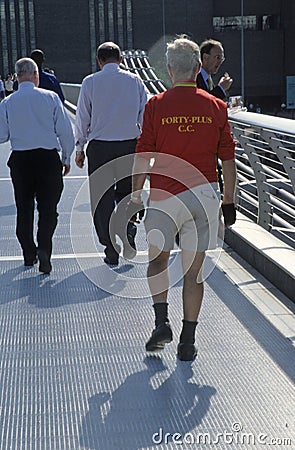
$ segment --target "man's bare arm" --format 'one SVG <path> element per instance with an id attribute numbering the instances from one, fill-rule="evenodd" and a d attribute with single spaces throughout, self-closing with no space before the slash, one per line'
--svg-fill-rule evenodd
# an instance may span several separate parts
<path id="1" fill-rule="evenodd" d="M 223 175 L 224 183 L 224 190 L 223 203 L 225 204 L 229 204 L 234 203 L 235 190 L 236 186 L 236 164 L 234 159 L 230 160 L 227 160 L 222 162 Z"/>
<path id="2" fill-rule="evenodd" d="M 136 154 L 135 157 L 133 166 L 132 183 L 132 199 L 137 199 L 135 198 L 141 199 L 141 192 L 143 188 L 146 178 L 149 172 L 150 166 L 150 160 L 142 157 L 138 154 Z"/>

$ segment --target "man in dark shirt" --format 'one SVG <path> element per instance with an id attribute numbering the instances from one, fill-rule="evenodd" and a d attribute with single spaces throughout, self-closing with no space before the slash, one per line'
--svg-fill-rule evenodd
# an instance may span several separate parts
<path id="1" fill-rule="evenodd" d="M 233 79 L 226 73 L 221 77 L 217 85 L 214 85 L 213 81 L 211 76 L 216 74 L 224 61 L 225 60 L 223 47 L 221 43 L 212 39 L 209 39 L 201 43 L 200 47 L 202 67 L 197 77 L 197 86 L 202 89 L 207 91 L 214 96 L 223 100 L 226 100 L 227 92 L 231 86 Z"/>
<path id="2" fill-rule="evenodd" d="M 201 89 L 205 90 L 216 97 L 226 102 L 228 92 L 233 82 L 233 80 L 227 72 L 221 77 L 217 85 L 214 84 L 211 76 L 217 73 L 225 59 L 223 46 L 220 42 L 212 39 L 209 39 L 202 42 L 200 46 L 200 49 L 202 65 L 201 69 L 197 77 L 197 86 Z M 217 162 L 218 178 L 221 193 L 223 193 L 223 187 L 222 168 L 220 162 Z"/>
<path id="3" fill-rule="evenodd" d="M 30 57 L 36 62 L 39 72 L 39 87 L 44 89 L 51 90 L 57 93 L 63 104 L 65 100 L 59 81 L 53 74 L 44 71 L 42 67 L 45 60 L 44 54 L 42 50 L 38 49 L 37 49 L 33 51 L 32 52 Z"/>

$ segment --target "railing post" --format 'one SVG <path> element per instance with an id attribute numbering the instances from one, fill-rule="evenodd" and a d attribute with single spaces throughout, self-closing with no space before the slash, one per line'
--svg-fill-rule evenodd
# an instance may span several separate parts
<path id="1" fill-rule="evenodd" d="M 260 134 L 263 138 L 268 144 L 274 152 L 282 164 L 291 181 L 292 188 L 295 195 L 295 181 L 294 160 L 289 153 L 288 149 L 284 148 L 283 143 L 280 142 L 279 138 L 276 137 L 276 133 L 270 130 L 260 129 Z"/>
<path id="2" fill-rule="evenodd" d="M 247 136 L 244 135 L 244 130 L 232 124 L 232 128 L 235 138 L 239 141 L 248 157 L 251 166 L 254 172 L 256 182 L 258 198 L 258 218 L 257 223 L 265 229 L 269 231 L 271 230 L 272 219 L 272 215 L 273 211 L 270 202 L 270 193 L 269 189 L 267 185 L 267 180 L 266 176 L 261 169 L 262 165 L 260 158 L 257 153 L 257 149 L 252 146 L 249 142 Z"/>

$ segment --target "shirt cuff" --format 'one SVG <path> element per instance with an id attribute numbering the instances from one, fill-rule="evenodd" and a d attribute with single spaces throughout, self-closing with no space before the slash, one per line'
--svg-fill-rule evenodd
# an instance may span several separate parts
<path id="1" fill-rule="evenodd" d="M 62 164 L 64 164 L 68 166 L 69 166 L 71 161 L 71 157 L 70 156 L 66 156 L 62 155 L 61 161 L 62 159 Z"/>
<path id="2" fill-rule="evenodd" d="M 225 90 L 224 90 L 220 84 L 218 84 L 219 89 L 220 88 L 226 98 L 227 94 Z"/>
<path id="3" fill-rule="evenodd" d="M 75 150 L 78 152 L 82 152 L 84 149 L 84 144 L 82 145 L 77 142 L 75 145 Z"/>

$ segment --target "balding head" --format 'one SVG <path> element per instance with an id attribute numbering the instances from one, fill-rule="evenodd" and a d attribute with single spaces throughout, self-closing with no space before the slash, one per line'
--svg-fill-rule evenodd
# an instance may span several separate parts
<path id="1" fill-rule="evenodd" d="M 108 63 L 116 63 L 120 64 L 122 59 L 120 47 L 116 44 L 112 42 L 104 42 L 104 43 L 100 45 L 97 49 L 97 58 L 100 65 L 102 66 Z"/>
<path id="2" fill-rule="evenodd" d="M 217 73 L 220 67 L 224 60 L 224 52 L 222 44 L 218 41 L 211 39 L 209 39 L 201 43 L 200 47 L 202 64 L 203 68 L 208 74 L 212 75 Z"/>

